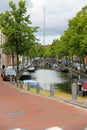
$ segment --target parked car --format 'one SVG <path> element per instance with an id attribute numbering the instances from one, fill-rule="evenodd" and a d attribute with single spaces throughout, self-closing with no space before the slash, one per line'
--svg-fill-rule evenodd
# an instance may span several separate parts
<path id="1" fill-rule="evenodd" d="M 79 93 L 83 96 L 87 95 L 87 80 L 85 79 L 79 79 L 77 83 L 78 87 L 78 89 Z"/>
<path id="2" fill-rule="evenodd" d="M 74 62 L 73 64 L 73 68 L 76 70 L 80 70 L 81 68 L 80 69 L 80 64 L 78 62 Z"/>
<path id="3" fill-rule="evenodd" d="M 87 81 L 85 81 L 82 85 L 82 96 L 83 96 L 87 95 Z"/>
<path id="4" fill-rule="evenodd" d="M 7 67 L 9 68 L 5 68 L 2 73 L 2 75 L 1 75 L 4 81 L 10 81 L 10 79 L 11 77 L 15 79 L 16 81 L 16 72 L 13 68 Z"/>

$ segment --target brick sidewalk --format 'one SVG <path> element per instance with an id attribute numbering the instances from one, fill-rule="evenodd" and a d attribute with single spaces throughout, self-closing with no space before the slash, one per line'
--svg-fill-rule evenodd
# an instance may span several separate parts
<path id="1" fill-rule="evenodd" d="M 0 130 L 45 130 L 49 128 L 49 129 L 53 127 L 59 130 L 59 128 L 62 130 L 86 130 L 87 126 L 87 110 L 73 105 L 68 104 L 70 103 L 61 102 L 61 100 L 55 100 L 51 98 L 45 98 L 41 96 L 36 95 L 29 92 L 24 92 L 17 89 L 12 86 L 9 82 L 5 82 L 0 79 Z M 18 128 L 20 129 L 17 129 Z"/>
<path id="2" fill-rule="evenodd" d="M 75 100 L 74 101 L 71 97 L 71 99 L 67 97 L 67 98 L 60 96 L 62 97 L 58 96 L 60 97 L 55 97 L 55 96 L 51 98 L 55 99 L 58 100 L 58 99 L 65 102 L 79 106 L 83 108 L 86 108 L 87 110 L 87 99 L 85 98 L 86 99 L 82 98 L 84 99 L 78 99 L 78 98 Z"/>
<path id="3" fill-rule="evenodd" d="M 76 105 L 87 109 L 87 100 L 67 100 L 69 101 L 65 101 Z"/>
<path id="4" fill-rule="evenodd" d="M 63 98 L 58 98 L 61 100 L 67 103 L 69 103 L 83 108 L 87 109 L 87 99 L 79 100 L 78 99 L 76 100 L 69 99 Z"/>

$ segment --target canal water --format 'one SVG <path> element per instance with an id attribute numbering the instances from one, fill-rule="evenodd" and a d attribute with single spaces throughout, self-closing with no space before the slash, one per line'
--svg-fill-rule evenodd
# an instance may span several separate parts
<path id="1" fill-rule="evenodd" d="M 59 90 L 60 89 L 67 92 L 70 91 L 70 81 L 68 75 L 69 74 L 65 74 L 56 70 L 43 69 L 39 69 L 35 71 L 35 73 L 30 74 L 32 75 L 32 79 L 36 80 L 39 84 L 41 87 L 42 88 L 45 90 L 49 90 L 51 85 L 53 85 L 55 89 Z"/>

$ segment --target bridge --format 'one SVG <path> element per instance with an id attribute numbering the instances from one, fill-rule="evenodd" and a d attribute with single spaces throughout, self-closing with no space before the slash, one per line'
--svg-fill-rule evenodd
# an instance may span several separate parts
<path id="1" fill-rule="evenodd" d="M 33 66 L 40 67 L 44 67 L 51 68 L 53 65 L 53 63 L 59 64 L 57 63 L 59 62 L 54 59 L 48 58 L 45 59 L 43 58 L 41 59 L 35 60 L 32 62 Z"/>

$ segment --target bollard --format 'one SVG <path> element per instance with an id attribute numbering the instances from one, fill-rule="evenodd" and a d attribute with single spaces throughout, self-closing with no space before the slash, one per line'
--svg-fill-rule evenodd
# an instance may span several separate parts
<path id="1" fill-rule="evenodd" d="M 36 92 L 38 95 L 40 92 L 40 87 L 39 83 L 37 83 Z"/>
<path id="2" fill-rule="evenodd" d="M 20 88 L 23 89 L 23 83 L 24 82 L 20 81 Z"/>
<path id="3" fill-rule="evenodd" d="M 77 100 L 77 84 L 76 83 L 72 83 L 71 85 L 72 93 L 72 100 Z"/>
<path id="4" fill-rule="evenodd" d="M 12 82 L 14 86 L 15 83 L 15 77 L 13 75 Z"/>
<path id="5" fill-rule="evenodd" d="M 51 83 L 50 88 L 50 96 L 54 96 L 54 87 Z"/>
<path id="6" fill-rule="evenodd" d="M 12 76 L 10 76 L 10 82 L 12 85 Z"/>
<path id="7" fill-rule="evenodd" d="M 30 86 L 28 81 L 27 86 L 27 90 L 30 91 Z"/>

